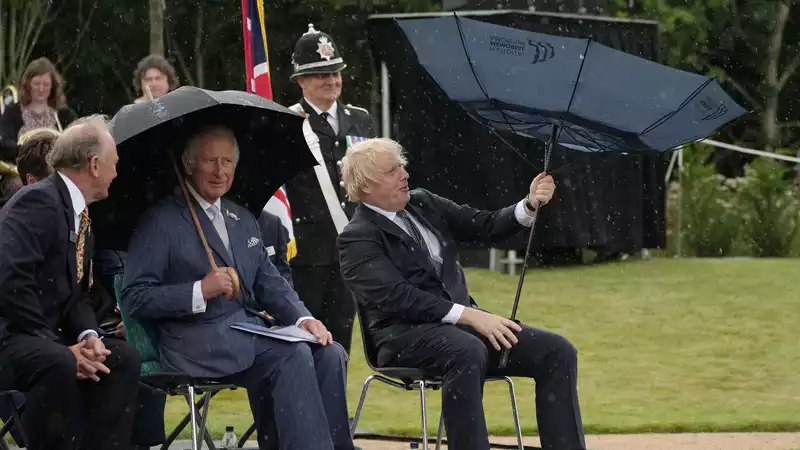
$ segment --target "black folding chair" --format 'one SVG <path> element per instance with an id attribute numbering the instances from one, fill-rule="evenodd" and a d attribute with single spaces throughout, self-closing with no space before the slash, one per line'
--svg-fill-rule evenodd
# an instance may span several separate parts
<path id="1" fill-rule="evenodd" d="M 22 449 L 26 446 L 27 438 L 22 424 L 21 415 L 25 406 L 24 402 L 18 406 L 13 397 L 21 393 L 12 389 L 7 391 L 0 391 L 0 401 L 6 402 L 9 408 L 10 416 L 4 423 L 0 429 L 0 450 L 6 450 L 10 448 L 5 437 L 10 433 L 14 436 L 15 444 Z"/>
<path id="2" fill-rule="evenodd" d="M 365 327 L 365 319 L 360 306 L 356 305 L 358 314 L 365 356 L 369 367 L 374 372 L 365 379 L 358 404 L 351 427 L 351 435 L 355 436 L 356 429 L 370 384 L 376 380 L 393 387 L 408 391 L 419 390 L 420 400 L 422 428 L 422 450 L 428 450 L 428 439 L 426 401 L 425 394 L 428 389 L 436 391 L 441 389 L 442 381 L 441 377 L 429 375 L 418 369 L 399 367 L 377 367 L 377 350 Z M 508 377 L 487 377 L 485 382 L 503 381 L 508 385 L 513 417 L 519 450 L 524 450 L 524 448 L 515 392 L 513 381 Z M 443 415 L 441 415 L 436 440 L 436 450 L 440 449 L 442 441 L 444 428 Z"/>

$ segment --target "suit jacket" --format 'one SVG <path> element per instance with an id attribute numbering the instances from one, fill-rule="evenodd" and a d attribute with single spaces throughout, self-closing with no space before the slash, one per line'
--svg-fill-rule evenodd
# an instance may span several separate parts
<path id="1" fill-rule="evenodd" d="M 81 284 L 77 283 L 75 221 L 71 199 L 65 183 L 57 173 L 43 180 L 25 187 L 16 193 L 0 210 L 0 340 L 14 334 L 27 334 L 72 345 L 82 331 L 93 329 L 99 332 L 93 310 L 86 299 L 89 277 L 85 276 Z M 92 249 L 92 233 L 88 234 L 84 254 L 84 273 L 88 275 Z"/>
<path id="2" fill-rule="evenodd" d="M 123 281 L 121 306 L 131 317 L 153 323 L 159 331 L 159 352 L 163 365 L 191 376 L 215 378 L 239 372 L 250 367 L 255 356 L 255 335 L 230 328 L 231 324 L 244 321 L 263 324 L 262 319 L 249 312 L 248 308 L 267 311 L 279 325 L 293 325 L 300 317 L 311 316 L 296 294 L 270 261 L 261 242 L 258 223 L 249 211 L 225 199 L 222 204 L 232 255 L 228 253 L 210 220 L 193 198 L 194 207 L 218 267 L 232 267 L 236 269 L 241 283 L 243 297 L 231 302 L 219 297 L 208 300 L 206 312 L 194 313 L 192 306 L 193 284 L 212 270 L 182 195 L 177 193 L 162 200 L 143 215 L 129 244 Z"/>
<path id="3" fill-rule="evenodd" d="M 475 303 L 469 294 L 463 270 L 459 262 L 457 243 L 475 243 L 492 244 L 502 241 L 525 229 L 515 218 L 513 205 L 497 211 L 484 211 L 460 205 L 422 189 L 412 190 L 407 210 L 438 237 L 441 246 L 442 276 L 438 277 L 425 248 L 418 246 L 412 237 L 388 218 L 362 204 L 338 238 L 341 271 L 345 284 L 355 297 L 367 331 L 377 346 L 379 363 L 386 364 L 413 339 L 428 330 L 441 324 L 442 320 L 456 303 L 472 307 Z"/>
<path id="4" fill-rule="evenodd" d="M 287 258 L 288 246 L 290 241 L 289 234 L 285 227 L 281 223 L 279 217 L 266 211 L 262 211 L 258 220 L 262 238 L 262 243 L 266 250 L 270 260 L 280 273 L 289 283 L 293 287 L 291 268 Z"/>
<path id="5" fill-rule="evenodd" d="M 337 233 L 313 168 L 303 172 L 286 184 L 288 198 L 291 204 L 298 252 L 291 262 L 293 267 L 306 267 L 310 266 L 338 264 L 338 256 L 336 248 L 336 239 Z M 312 106 L 303 100 L 289 108 L 306 116 L 312 128 L 318 137 L 321 151 L 326 167 L 343 208 L 348 218 L 352 216 L 356 205 L 347 200 L 339 165 L 347 150 L 346 137 L 351 136 L 367 138 L 376 137 L 373 121 L 369 113 L 364 109 L 338 102 L 337 113 L 339 132 L 335 133 L 329 123 L 314 111 Z"/>

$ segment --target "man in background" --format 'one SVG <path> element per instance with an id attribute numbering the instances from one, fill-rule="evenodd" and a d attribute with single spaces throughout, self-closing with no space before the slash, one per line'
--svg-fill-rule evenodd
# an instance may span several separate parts
<path id="1" fill-rule="evenodd" d="M 336 237 L 354 211 L 354 203 L 348 203 L 340 170 L 348 144 L 364 138 L 375 137 L 373 119 L 366 110 L 341 102 L 342 78 L 341 71 L 347 67 L 330 35 L 315 30 L 311 24 L 309 30 L 298 39 L 292 58 L 294 72 L 291 78 L 301 88 L 303 99 L 289 108 L 307 117 L 306 138 L 313 152 L 317 142 L 320 154 L 315 155 L 324 171 L 307 170 L 287 183 L 287 193 L 292 209 L 298 252 L 291 262 L 293 276 L 298 294 L 311 313 L 329 328 L 335 339 L 350 353 L 355 308 L 354 301 L 343 285 L 340 272 Z"/>

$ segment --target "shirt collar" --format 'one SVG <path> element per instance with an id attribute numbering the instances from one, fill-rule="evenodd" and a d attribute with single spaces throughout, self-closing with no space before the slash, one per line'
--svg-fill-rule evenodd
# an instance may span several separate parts
<path id="1" fill-rule="evenodd" d="M 189 182 L 186 182 L 186 186 L 195 199 L 199 204 L 204 211 L 207 211 L 212 205 L 217 207 L 217 211 L 221 211 L 221 199 L 218 198 L 213 204 L 210 203 L 200 196 Z"/>
<path id="2" fill-rule="evenodd" d="M 331 107 L 331 108 L 326 111 L 333 118 L 338 120 L 337 114 L 338 110 L 338 101 L 335 101 Z M 312 107 L 317 114 L 321 114 L 324 111 L 315 105 L 310 101 L 306 98 L 304 98 L 307 103 Z"/>
<path id="3" fill-rule="evenodd" d="M 69 193 L 75 216 L 79 216 L 84 210 L 87 206 L 85 198 L 83 194 L 76 185 L 71 179 L 60 172 L 57 172 L 65 184 Z"/>
<path id="4" fill-rule="evenodd" d="M 365 206 L 382 215 L 388 218 L 389 220 L 394 221 L 395 217 L 397 216 L 397 212 L 393 212 L 385 210 L 381 208 L 370 204 L 364 203 L 363 203 Z"/>

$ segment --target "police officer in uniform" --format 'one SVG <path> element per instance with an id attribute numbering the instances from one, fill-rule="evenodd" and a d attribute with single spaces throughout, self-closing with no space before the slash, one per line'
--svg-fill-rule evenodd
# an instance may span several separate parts
<path id="1" fill-rule="evenodd" d="M 344 287 L 340 272 L 336 240 L 337 231 L 317 177 L 313 170 L 307 170 L 286 185 L 294 219 L 294 230 L 297 241 L 297 254 L 291 261 L 295 289 L 311 313 L 331 331 L 334 339 L 350 353 L 355 306 L 354 300 Z M 367 110 L 343 103 L 339 100 L 342 84 L 341 72 L 346 66 L 330 35 L 317 31 L 310 23 L 308 31 L 298 39 L 292 58 L 294 71 L 291 77 L 301 88 L 303 99 L 289 108 L 306 117 L 314 133 L 318 137 L 321 153 L 341 208 L 348 218 L 352 216 L 356 205 L 347 201 L 340 170 L 348 145 L 358 140 L 376 137 L 373 121 Z"/>

